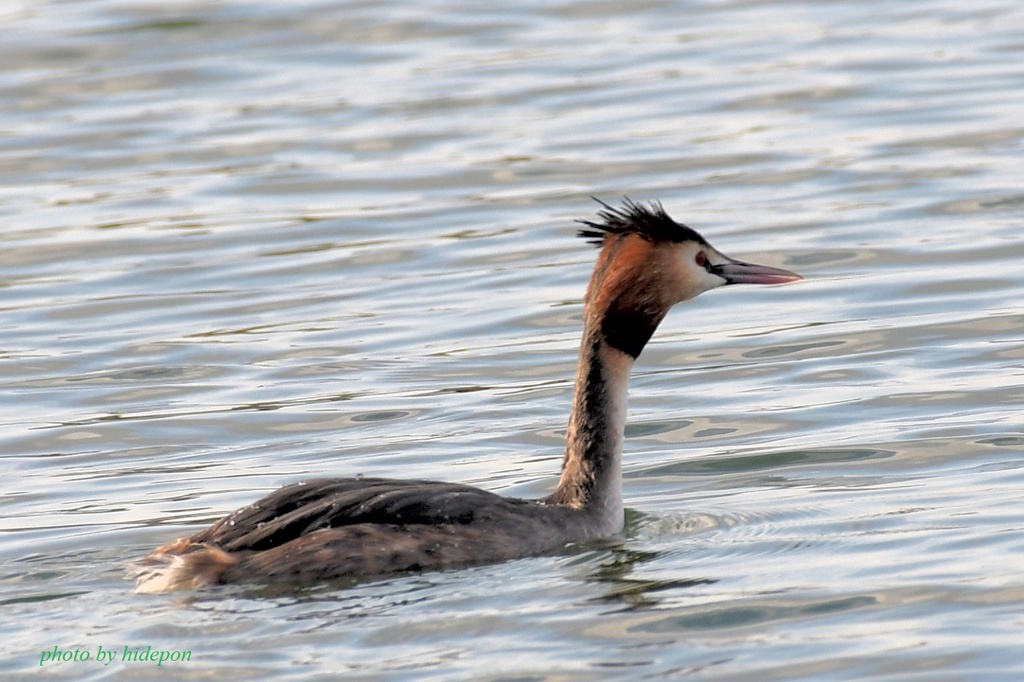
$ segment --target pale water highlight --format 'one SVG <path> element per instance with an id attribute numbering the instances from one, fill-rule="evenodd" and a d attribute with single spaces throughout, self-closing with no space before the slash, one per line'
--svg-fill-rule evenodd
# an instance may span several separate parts
<path id="1" fill-rule="evenodd" d="M 624 5 L 581 3 L 162 3 L 100 1 L 9 3 L 0 10 L 0 283 L 2 287 L 0 545 L 3 680 L 138 679 L 158 668 L 176 679 L 767 679 L 1014 680 L 1024 675 L 1024 430 L 1019 410 L 1024 396 L 1024 195 L 1021 185 L 1024 8 L 1013 2 L 659 2 Z M 352 585 L 218 590 L 155 597 L 134 595 L 123 567 L 157 545 L 188 534 L 283 484 L 319 476 L 392 476 L 459 481 L 513 496 L 542 497 L 557 482 L 592 250 L 575 237 L 575 219 L 593 217 L 591 197 L 656 200 L 731 256 L 801 272 L 799 286 L 713 292 L 673 310 L 638 360 L 631 388 L 624 462 L 625 537 L 548 557 Z"/>

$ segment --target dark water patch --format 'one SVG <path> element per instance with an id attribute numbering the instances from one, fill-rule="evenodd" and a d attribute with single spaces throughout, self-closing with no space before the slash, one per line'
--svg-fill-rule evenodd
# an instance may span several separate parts
<path id="1" fill-rule="evenodd" d="M 854 462 L 892 458 L 896 453 L 891 450 L 864 448 L 832 448 L 830 449 L 802 449 L 770 452 L 761 454 L 723 455 L 694 459 L 642 469 L 633 476 L 697 476 L 778 470 L 798 466 L 826 466 Z"/>
<path id="2" fill-rule="evenodd" d="M 768 604 L 711 605 L 701 609 L 699 613 L 672 616 L 648 621 L 631 629 L 631 631 L 650 633 L 661 633 L 686 631 L 701 632 L 726 629 L 730 630 L 745 629 L 760 625 L 790 620 L 815 619 L 825 615 L 831 615 L 877 607 L 878 600 L 869 596 L 828 598 L 780 606 L 778 601 Z"/>

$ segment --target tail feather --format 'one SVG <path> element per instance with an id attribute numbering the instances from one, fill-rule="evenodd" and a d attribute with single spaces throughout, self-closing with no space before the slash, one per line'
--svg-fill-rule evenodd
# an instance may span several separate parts
<path id="1" fill-rule="evenodd" d="M 156 549 L 150 555 L 136 563 L 130 570 L 136 580 L 136 592 L 142 594 L 153 594 L 184 589 L 192 589 L 218 583 L 224 573 L 239 563 L 239 558 L 211 545 L 193 542 L 187 539 L 181 539 Z"/>

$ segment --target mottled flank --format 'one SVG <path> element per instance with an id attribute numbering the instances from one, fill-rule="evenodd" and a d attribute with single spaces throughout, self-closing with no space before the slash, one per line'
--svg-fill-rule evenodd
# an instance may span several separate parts
<path id="1" fill-rule="evenodd" d="M 135 566 L 138 592 L 149 593 L 195 588 L 210 584 L 244 582 L 309 583 L 333 579 L 366 577 L 499 561 L 558 550 L 569 543 L 603 534 L 581 511 L 530 500 L 509 498 L 468 486 L 432 481 L 355 478 L 315 480 L 286 486 L 218 521 L 211 528 L 159 548 Z"/>
<path id="2" fill-rule="evenodd" d="M 673 220 L 666 212 L 660 202 L 655 201 L 648 204 L 637 203 L 626 197 L 621 208 L 613 207 L 595 197 L 594 199 L 604 208 L 597 213 L 602 222 L 583 220 L 576 221 L 590 229 L 580 229 L 577 234 L 592 244 L 601 246 L 608 235 L 635 234 L 652 243 L 695 241 L 702 244 L 707 243 L 701 235 L 694 230 Z"/>

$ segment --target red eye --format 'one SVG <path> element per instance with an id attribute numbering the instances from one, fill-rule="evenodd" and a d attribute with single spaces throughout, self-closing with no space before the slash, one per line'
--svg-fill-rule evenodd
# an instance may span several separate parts
<path id="1" fill-rule="evenodd" d="M 698 251 L 695 257 L 695 261 L 698 266 L 703 267 L 707 267 L 708 261 L 705 251 Z"/>

